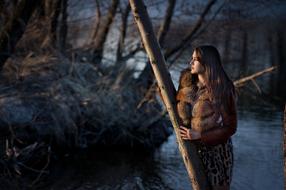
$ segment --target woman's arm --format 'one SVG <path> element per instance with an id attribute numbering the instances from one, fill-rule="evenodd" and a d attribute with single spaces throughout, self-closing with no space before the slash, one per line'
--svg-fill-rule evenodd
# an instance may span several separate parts
<path id="1" fill-rule="evenodd" d="M 224 111 L 222 112 L 223 122 L 223 126 L 221 126 L 215 127 L 201 133 L 201 141 L 207 145 L 216 145 L 225 142 L 236 132 L 237 126 L 237 116 L 235 103 L 234 100 L 229 111 L 228 109 L 228 112 Z"/>
<path id="2" fill-rule="evenodd" d="M 220 127 L 216 127 L 209 130 L 201 133 L 201 141 L 206 144 L 209 145 L 216 145 L 227 141 L 236 131 L 237 126 L 237 122 L 235 121 L 234 123 L 234 121 L 230 124 L 224 124 L 224 126 Z M 237 117 L 235 116 L 228 116 L 230 117 L 234 118 L 233 119 Z"/>
<path id="3" fill-rule="evenodd" d="M 236 107 L 234 102 L 233 102 L 230 109 L 226 112 L 226 111 L 221 112 L 223 119 L 223 126 L 216 126 L 211 128 L 211 129 L 201 132 L 191 129 L 186 128 L 182 126 L 180 128 L 181 137 L 185 140 L 198 140 L 200 139 L 204 144 L 209 145 L 215 145 L 226 142 L 236 131 L 237 127 L 237 120 Z"/>

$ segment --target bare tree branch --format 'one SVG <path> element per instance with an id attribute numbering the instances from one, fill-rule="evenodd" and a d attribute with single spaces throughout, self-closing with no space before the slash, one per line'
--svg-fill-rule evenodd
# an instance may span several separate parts
<path id="1" fill-rule="evenodd" d="M 92 39 L 91 41 L 93 42 L 95 40 L 98 33 L 99 27 L 100 26 L 101 14 L 100 6 L 98 0 L 95 0 L 96 8 L 96 17 L 95 30 L 93 34 Z"/>
<path id="2" fill-rule="evenodd" d="M 112 3 L 108 10 L 107 19 L 103 26 L 102 25 L 102 30 L 100 30 L 96 37 L 93 52 L 93 63 L 99 64 L 101 62 L 102 58 L 104 44 L 106 40 L 108 32 L 110 29 L 112 23 L 116 14 L 117 7 L 119 3 L 119 0 L 112 0 Z"/>
<path id="3" fill-rule="evenodd" d="M 185 42 L 185 43 L 181 48 L 181 49 L 176 52 L 176 56 L 169 62 L 168 68 L 170 68 L 175 62 L 184 52 L 187 49 L 191 46 L 190 41 L 191 43 L 193 39 L 194 39 L 200 35 L 206 30 L 216 17 L 218 14 L 222 9 L 225 6 L 226 0 L 217 10 L 210 20 L 206 23 L 204 27 L 203 27 L 194 35 L 193 36 L 190 40 L 189 42 Z"/>
<path id="4" fill-rule="evenodd" d="M 122 58 L 122 54 L 124 49 L 124 43 L 126 35 L 127 26 L 128 18 L 131 8 L 130 9 L 130 4 L 128 3 L 123 14 L 122 15 L 122 24 L 120 30 L 120 35 L 118 45 L 116 56 L 117 63 L 118 61 L 119 63 Z"/>
<path id="5" fill-rule="evenodd" d="M 165 57 L 167 59 L 182 48 L 186 42 L 187 43 L 188 43 L 199 29 L 203 23 L 205 17 L 212 7 L 216 2 L 218 0 L 209 0 L 209 1 L 200 17 L 193 28 L 192 29 L 183 39 L 180 43 L 171 49 L 167 50 L 169 49 L 166 50 Z"/>
<path id="6" fill-rule="evenodd" d="M 255 78 L 269 72 L 271 72 L 276 69 L 277 69 L 277 66 L 273 66 L 271 67 L 266 69 L 258 72 L 249 76 L 245 77 L 235 81 L 234 82 L 235 87 L 237 87 L 237 88 L 242 86 L 247 82 L 254 79 Z"/>
<path id="7" fill-rule="evenodd" d="M 164 40 L 167 33 L 169 29 L 170 23 L 171 25 L 171 20 L 173 15 L 176 2 L 176 0 L 169 0 L 168 3 L 168 7 L 166 11 L 166 14 L 162 23 L 157 34 L 157 38 L 160 45 L 162 48 L 164 45 Z"/>

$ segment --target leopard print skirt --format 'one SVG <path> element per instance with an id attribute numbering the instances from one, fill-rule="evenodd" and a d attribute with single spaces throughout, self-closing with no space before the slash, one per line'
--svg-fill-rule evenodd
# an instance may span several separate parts
<path id="1" fill-rule="evenodd" d="M 230 139 L 225 143 L 214 146 L 206 146 L 200 143 L 197 144 L 197 148 L 200 158 L 201 158 L 210 183 L 213 186 L 215 186 L 230 185 L 232 177 L 233 161 L 233 147 L 231 139 Z"/>

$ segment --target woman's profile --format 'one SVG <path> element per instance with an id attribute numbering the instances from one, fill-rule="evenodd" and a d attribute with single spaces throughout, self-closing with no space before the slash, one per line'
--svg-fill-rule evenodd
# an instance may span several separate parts
<path id="1" fill-rule="evenodd" d="M 183 86 L 183 78 L 181 75 L 180 83 L 177 95 L 178 105 L 177 103 L 178 112 L 184 126 L 180 126 L 180 132 L 182 139 L 193 141 L 197 148 L 198 153 L 201 159 L 213 190 L 229 190 L 232 177 L 233 159 L 233 149 L 231 137 L 236 131 L 237 124 L 237 120 L 235 98 L 235 88 L 232 82 L 227 75 L 222 66 L 220 56 L 218 50 L 213 46 L 208 45 L 195 48 L 193 52 L 189 70 L 183 72 L 184 75 L 189 75 L 188 79 L 192 79 L 191 84 L 186 87 Z"/>

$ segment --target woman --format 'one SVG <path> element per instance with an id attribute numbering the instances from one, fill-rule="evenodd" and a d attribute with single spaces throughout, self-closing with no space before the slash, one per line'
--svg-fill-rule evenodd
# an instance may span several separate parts
<path id="1" fill-rule="evenodd" d="M 200 156 L 210 183 L 213 189 L 218 190 L 218 189 L 225 190 L 229 189 L 232 177 L 233 157 L 233 149 L 231 139 L 230 137 L 235 133 L 237 125 L 237 121 L 235 101 L 235 89 L 233 84 L 225 72 L 222 66 L 219 53 L 215 47 L 211 46 L 200 46 L 194 50 L 192 57 L 191 66 L 191 73 L 195 87 L 192 88 L 192 95 L 189 97 L 193 97 L 192 110 L 190 118 L 191 126 L 180 126 L 180 132 L 182 139 L 193 141 L 196 145 L 198 152 Z"/>

